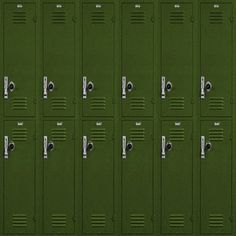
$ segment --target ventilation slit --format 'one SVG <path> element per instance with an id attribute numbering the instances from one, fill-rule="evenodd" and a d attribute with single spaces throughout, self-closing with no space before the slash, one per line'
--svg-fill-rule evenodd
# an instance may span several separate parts
<path id="1" fill-rule="evenodd" d="M 91 24 L 105 24 L 105 13 L 103 12 L 92 12 L 91 15 Z"/>
<path id="2" fill-rule="evenodd" d="M 66 13 L 64 12 L 52 12 L 51 19 L 52 23 L 55 24 L 65 24 L 66 22 Z"/>
<path id="3" fill-rule="evenodd" d="M 26 12 L 13 12 L 12 19 L 13 24 L 26 24 L 27 17 L 26 16 Z"/>
<path id="4" fill-rule="evenodd" d="M 170 12 L 170 14 L 169 18 L 170 24 L 184 24 L 184 12 Z"/>
<path id="5" fill-rule="evenodd" d="M 210 12 L 209 16 L 209 20 L 210 24 L 223 24 L 224 22 L 224 17 L 223 12 Z"/>
<path id="6" fill-rule="evenodd" d="M 145 16 L 144 12 L 131 12 L 130 19 L 130 23 L 133 24 L 144 24 L 145 22 Z"/>

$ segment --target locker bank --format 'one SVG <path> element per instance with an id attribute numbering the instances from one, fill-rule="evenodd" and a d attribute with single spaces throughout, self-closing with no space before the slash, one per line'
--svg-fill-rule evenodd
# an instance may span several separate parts
<path id="1" fill-rule="evenodd" d="M 236 236 L 236 207 L 235 114 L 236 85 L 235 36 L 235 1 L 229 0 L 55 0 L 0 0 L 0 105 L 1 109 L 0 122 L 0 236 L 11 235 L 74 235 L 104 235 L 198 236 L 205 235 Z"/>

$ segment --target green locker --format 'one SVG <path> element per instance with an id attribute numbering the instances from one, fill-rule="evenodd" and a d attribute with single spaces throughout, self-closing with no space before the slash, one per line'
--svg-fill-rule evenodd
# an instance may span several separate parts
<path id="1" fill-rule="evenodd" d="M 221 3 L 217 4 L 213 3 L 201 3 L 201 19 L 200 23 L 201 31 L 200 29 L 201 39 L 201 78 L 201 116 L 231 116 L 232 90 L 232 76 L 233 36 L 232 11 L 232 3 Z"/>
<path id="2" fill-rule="evenodd" d="M 36 77 L 35 73 L 36 69 L 36 19 L 35 4 L 30 2 L 26 3 L 15 3 L 4 3 L 4 11 L 3 16 L 4 24 L 3 28 L 4 38 L 3 47 L 4 45 L 4 77 L 3 81 L 4 95 L 4 114 L 7 116 L 35 116 L 35 110 L 36 96 L 35 83 Z"/>
<path id="3" fill-rule="evenodd" d="M 83 69 L 82 67 L 83 75 L 83 116 L 113 116 L 114 90 L 114 41 L 115 37 L 114 24 L 114 8 L 113 3 L 104 3 L 100 4 L 92 3 L 83 3 L 83 25 L 82 23 L 83 30 L 82 40 L 83 46 Z"/>
<path id="4" fill-rule="evenodd" d="M 4 121 L 4 143 L 3 147 L 4 171 L 3 175 L 4 185 L 3 195 L 4 197 L 4 210 L 3 208 L 4 216 L 4 233 L 9 234 L 33 234 L 35 231 L 35 159 L 36 152 L 35 145 L 35 121 L 25 121 L 19 120 L 17 121 Z"/>
<path id="5" fill-rule="evenodd" d="M 121 65 L 122 74 L 121 83 L 122 109 L 122 116 L 152 116 L 153 114 L 154 90 L 153 92 L 154 80 L 154 20 L 153 3 L 122 3 L 121 38 Z"/>
<path id="6" fill-rule="evenodd" d="M 104 121 L 99 120 L 95 121 L 83 121 L 83 131 L 82 150 L 83 162 L 82 166 L 83 170 L 82 172 L 83 178 L 82 188 L 83 214 L 83 233 L 96 234 L 104 233 L 109 234 L 113 233 L 114 209 L 114 172 L 113 168 L 114 162 L 114 146 L 113 121 Z"/>
<path id="7" fill-rule="evenodd" d="M 163 116 L 192 116 L 192 110 L 193 76 L 193 20 L 192 3 L 179 3 L 162 3 L 161 6 L 161 84 L 161 104 L 162 102 L 161 110 Z"/>
<path id="8" fill-rule="evenodd" d="M 122 143 L 121 141 L 122 151 L 121 159 L 122 163 L 121 172 L 122 180 L 121 178 L 122 216 L 122 233 L 127 234 L 149 234 L 153 233 L 153 220 L 154 222 L 153 203 L 154 201 L 153 196 L 154 192 L 153 187 L 154 182 L 153 179 L 153 138 L 153 121 L 141 121 L 137 120 L 135 121 L 123 121 L 122 130 Z"/>
<path id="9" fill-rule="evenodd" d="M 201 157 L 199 157 L 201 163 L 200 166 L 200 185 L 201 189 L 200 194 L 201 206 L 200 210 L 201 220 L 201 233 L 206 234 L 228 234 L 232 233 L 232 161 L 232 130 L 231 121 L 201 121 Z"/>
<path id="10" fill-rule="evenodd" d="M 75 207 L 75 141 L 74 121 L 67 121 L 55 120 L 53 121 L 44 121 L 43 151 L 42 160 L 43 158 L 43 213 L 44 233 L 49 234 L 70 234 L 74 233 Z"/>
<path id="11" fill-rule="evenodd" d="M 193 206 L 193 154 L 192 131 L 192 121 L 163 121 L 162 124 L 161 151 L 161 210 L 162 214 L 161 219 L 162 219 L 161 232 L 167 234 L 192 234 Z"/>
<path id="12" fill-rule="evenodd" d="M 75 94 L 75 15 L 74 13 L 75 9 L 73 3 L 65 3 L 61 4 L 55 3 L 44 3 L 43 6 L 43 75 L 42 82 L 43 92 L 42 94 L 44 102 L 44 116 L 74 116 Z"/>

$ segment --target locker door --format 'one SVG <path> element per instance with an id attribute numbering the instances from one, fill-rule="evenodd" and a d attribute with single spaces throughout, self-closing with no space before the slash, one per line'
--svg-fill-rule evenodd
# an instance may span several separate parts
<path id="1" fill-rule="evenodd" d="M 232 41 L 232 3 L 222 3 L 218 4 L 210 3 L 201 3 L 201 115 L 206 116 L 227 116 L 231 115 L 231 103 L 232 71 L 232 54 L 233 50 Z"/>
<path id="2" fill-rule="evenodd" d="M 114 179 L 113 160 L 114 156 L 113 149 L 114 144 L 113 135 L 113 121 L 84 121 L 83 124 L 83 196 L 83 233 L 95 234 L 106 233 L 113 233 L 113 220 L 114 208 L 113 210 L 114 188 L 113 183 Z"/>
<path id="3" fill-rule="evenodd" d="M 161 17 L 162 21 L 161 36 L 161 62 L 162 64 L 161 69 L 162 73 L 160 85 L 161 89 L 162 115 L 165 116 L 191 116 L 192 112 L 193 70 L 193 38 L 192 5 L 191 3 L 182 3 L 178 4 L 172 3 L 161 4 Z"/>
<path id="4" fill-rule="evenodd" d="M 99 4 L 91 3 L 84 3 L 83 6 L 83 114 L 86 116 L 113 116 L 114 83 L 114 32 L 114 11 L 112 3 Z"/>
<path id="5" fill-rule="evenodd" d="M 122 142 L 122 183 L 121 192 L 122 200 L 122 233 L 127 234 L 149 234 L 153 232 L 153 191 L 153 121 L 123 121 Z"/>
<path id="6" fill-rule="evenodd" d="M 201 176 L 200 182 L 201 190 L 201 210 L 200 214 L 201 218 L 201 232 L 204 234 L 227 234 L 232 233 L 232 172 L 231 168 L 232 164 L 232 157 L 231 123 L 230 121 L 202 121 L 201 126 Z"/>
<path id="7" fill-rule="evenodd" d="M 74 197 L 75 191 L 75 176 L 74 169 L 75 164 L 74 151 L 75 147 L 74 140 L 74 121 L 63 121 L 59 120 L 57 121 L 45 121 L 44 124 L 43 153 L 43 161 L 44 165 L 43 170 L 43 211 L 44 217 L 43 221 L 44 225 L 44 233 L 50 234 L 58 234 L 62 233 L 65 234 L 74 233 L 74 215 L 75 201 Z"/>
<path id="8" fill-rule="evenodd" d="M 153 94 L 154 60 L 154 26 L 153 3 L 144 3 L 140 4 L 134 3 L 124 3 L 122 6 L 122 28 L 121 32 L 122 40 L 122 76 L 121 80 L 122 94 L 122 111 L 124 116 L 153 116 L 153 100 L 154 92 Z"/>
<path id="9" fill-rule="evenodd" d="M 36 99 L 35 95 L 36 63 L 35 59 L 36 57 L 35 53 L 36 49 L 36 27 L 35 23 L 36 16 L 34 3 L 4 3 L 4 31 L 3 29 L 4 37 L 4 79 L 3 83 L 4 91 L 4 107 L 5 115 L 10 116 L 34 116 Z"/>
<path id="10" fill-rule="evenodd" d="M 162 149 L 161 156 L 162 159 L 161 184 L 162 193 L 161 197 L 162 211 L 162 233 L 169 234 L 192 234 L 192 215 L 193 211 L 192 207 L 193 201 L 192 183 L 193 179 L 193 161 L 192 138 L 192 121 L 162 121 L 162 132 L 161 145 Z"/>
<path id="11" fill-rule="evenodd" d="M 44 104 L 44 115 L 49 116 L 74 116 L 75 89 L 75 32 L 74 3 L 68 3 L 60 4 L 52 3 L 44 3 L 43 8 L 43 74 L 44 72 L 42 80 Z"/>
<path id="12" fill-rule="evenodd" d="M 33 234 L 35 231 L 35 123 L 32 121 L 23 121 L 19 120 L 17 121 L 5 121 L 4 126 L 4 182 L 4 233 L 9 234 Z"/>

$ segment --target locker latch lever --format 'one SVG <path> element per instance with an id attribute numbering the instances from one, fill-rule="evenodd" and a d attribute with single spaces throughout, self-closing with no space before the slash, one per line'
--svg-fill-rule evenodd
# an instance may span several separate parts
<path id="1" fill-rule="evenodd" d="M 201 76 L 201 99 L 205 99 L 206 92 L 210 92 L 212 88 L 212 83 L 209 81 L 205 81 L 205 76 Z"/>
<path id="2" fill-rule="evenodd" d="M 94 83 L 91 81 L 87 82 L 87 77 L 85 76 L 83 76 L 83 99 L 86 99 L 87 97 L 87 92 L 92 92 L 94 88 Z"/>
<path id="3" fill-rule="evenodd" d="M 9 80 L 8 76 L 5 76 L 4 79 L 4 99 L 8 99 L 8 94 L 9 92 L 13 92 L 15 88 L 15 83 L 12 81 L 9 82 Z"/>
<path id="4" fill-rule="evenodd" d="M 8 136 L 4 136 L 4 158 L 7 159 L 8 159 L 8 145 L 9 143 Z"/>
<path id="5" fill-rule="evenodd" d="M 45 76 L 43 78 L 43 98 L 46 99 L 47 99 L 48 95 L 48 92 L 52 92 L 54 89 L 55 88 L 55 84 L 51 81 L 48 82 L 48 78 L 49 77 Z"/>
<path id="6" fill-rule="evenodd" d="M 83 136 L 83 159 L 86 159 L 87 157 L 87 153 L 88 151 L 92 151 L 94 149 L 94 145 L 93 142 L 90 141 L 88 142 L 87 136 Z"/>
<path id="7" fill-rule="evenodd" d="M 166 78 L 167 77 L 163 76 L 161 78 L 161 98 L 164 99 L 166 98 L 166 92 L 171 92 L 172 88 L 173 87 L 171 82 L 169 81 L 166 82 Z"/>
<path id="8" fill-rule="evenodd" d="M 130 81 L 127 82 L 127 80 L 126 76 L 123 76 L 122 79 L 122 98 L 125 99 L 126 99 L 127 92 L 132 92 L 133 88 L 134 88 L 134 84 Z"/>
<path id="9" fill-rule="evenodd" d="M 122 159 L 126 159 L 126 149 L 127 141 L 126 136 L 122 136 Z"/>
<path id="10" fill-rule="evenodd" d="M 162 136 L 161 141 L 161 158 L 164 159 L 165 159 L 166 155 L 166 137 L 164 136 Z"/>
<path id="11" fill-rule="evenodd" d="M 201 159 L 205 159 L 205 136 L 201 136 Z"/>
<path id="12" fill-rule="evenodd" d="M 53 151 L 54 150 L 54 146 L 55 146 L 53 142 L 51 141 L 48 142 L 48 137 L 46 136 L 44 136 L 44 152 L 43 150 L 44 155 L 44 159 L 47 159 L 48 157 L 48 153 L 49 151 Z"/>

